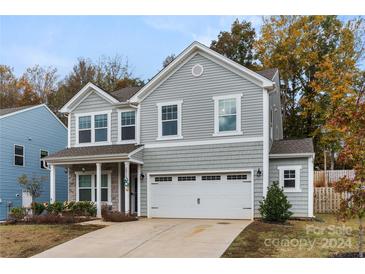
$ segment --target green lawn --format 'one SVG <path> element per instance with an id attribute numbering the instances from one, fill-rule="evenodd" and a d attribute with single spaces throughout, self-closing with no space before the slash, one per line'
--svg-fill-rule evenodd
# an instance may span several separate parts
<path id="1" fill-rule="evenodd" d="M 255 258 L 269 257 L 280 258 L 297 258 L 308 257 L 313 258 L 330 257 L 337 253 L 350 252 L 354 252 L 358 251 L 358 224 L 356 220 L 351 220 L 344 223 L 336 220 L 335 215 L 325 214 L 318 214 L 316 220 L 308 221 L 291 220 L 286 225 L 264 223 L 260 221 L 255 221 L 240 233 L 222 256 L 226 258 L 240 258 L 244 257 Z"/>
<path id="2" fill-rule="evenodd" d="M 92 231 L 102 228 L 105 226 L 69 224 L 62 225 L 44 225 L 42 224 L 38 225 L 19 224 L 15 225 L 0 225 L 0 257 L 29 257 L 55 246 Z"/>

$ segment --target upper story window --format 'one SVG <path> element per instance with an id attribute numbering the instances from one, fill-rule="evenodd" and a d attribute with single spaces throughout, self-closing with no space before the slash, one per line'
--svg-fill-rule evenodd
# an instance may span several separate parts
<path id="1" fill-rule="evenodd" d="M 135 140 L 136 130 L 136 111 L 123 111 L 125 112 L 121 112 L 121 141 L 130 140 Z"/>
<path id="2" fill-rule="evenodd" d="M 44 150 L 41 150 L 40 153 L 40 166 L 42 169 L 46 169 L 46 165 L 44 161 L 41 159 L 48 156 L 48 151 Z"/>
<path id="3" fill-rule="evenodd" d="M 241 98 L 242 94 L 231 95 L 219 96 L 213 97 L 214 101 L 214 127 L 215 131 L 214 134 L 215 136 L 226 135 L 235 135 L 242 134 L 241 129 Z"/>
<path id="4" fill-rule="evenodd" d="M 24 146 L 20 145 L 14 145 L 14 165 L 19 166 L 24 166 Z"/>
<path id="5" fill-rule="evenodd" d="M 283 188 L 285 192 L 299 192 L 301 191 L 300 186 L 300 174 L 301 166 L 280 166 L 278 167 L 279 171 L 279 185 Z"/>
<path id="6" fill-rule="evenodd" d="M 77 133 L 77 138 L 78 144 L 93 144 L 104 143 L 109 142 L 110 134 L 110 112 L 106 113 L 99 113 L 87 115 L 77 115 L 78 128 Z"/>
<path id="7" fill-rule="evenodd" d="M 177 102 L 159 103 L 158 106 L 158 139 L 178 139 L 182 138 L 181 131 L 181 109 L 182 101 L 175 101 Z"/>

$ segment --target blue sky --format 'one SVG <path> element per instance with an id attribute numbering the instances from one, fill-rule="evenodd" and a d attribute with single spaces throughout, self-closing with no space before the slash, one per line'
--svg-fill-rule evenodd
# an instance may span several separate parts
<path id="1" fill-rule="evenodd" d="M 244 19 L 252 22 L 253 26 L 259 30 L 262 20 L 262 16 L 0 16 L 0 63 L 13 67 L 16 75 L 20 75 L 27 67 L 37 64 L 57 67 L 60 79 L 71 70 L 78 57 L 85 57 L 96 61 L 101 55 L 112 56 L 117 54 L 127 58 L 132 68 L 134 75 L 143 79 L 148 79 L 161 69 L 162 62 L 166 56 L 172 53 L 179 53 L 193 41 L 197 40 L 209 46 L 211 40 L 216 38 L 220 30 L 229 30 L 231 24 L 235 18 Z"/>

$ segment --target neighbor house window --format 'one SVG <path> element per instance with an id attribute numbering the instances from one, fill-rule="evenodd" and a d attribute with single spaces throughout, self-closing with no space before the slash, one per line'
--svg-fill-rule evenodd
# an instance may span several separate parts
<path id="1" fill-rule="evenodd" d="M 158 104 L 158 117 L 159 123 L 158 127 L 159 138 L 163 139 L 167 139 L 182 138 L 181 133 L 181 107 L 182 101 L 177 101 L 179 102 L 174 102 Z"/>
<path id="2" fill-rule="evenodd" d="M 14 165 L 19 166 L 24 166 L 24 146 L 20 145 L 14 145 Z"/>
<path id="3" fill-rule="evenodd" d="M 45 162 L 41 159 L 48 156 L 48 151 L 44 150 L 41 150 L 40 153 L 40 166 L 42 169 L 46 169 L 46 167 Z"/>
<path id="4" fill-rule="evenodd" d="M 99 115 L 95 115 L 95 119 L 94 117 L 95 123 L 95 142 L 100 142 L 109 140 L 108 139 L 108 115 L 106 114 L 101 114 Z"/>
<path id="5" fill-rule="evenodd" d="M 110 112 L 106 113 L 100 113 L 92 115 L 88 115 L 78 116 L 78 143 L 81 144 L 105 142 L 108 142 L 109 138 L 110 130 L 109 126 Z"/>
<path id="6" fill-rule="evenodd" d="M 301 166 L 280 166 L 282 167 L 278 167 L 279 171 L 279 180 L 280 186 L 285 190 L 283 191 L 292 192 L 299 192 L 301 191 L 300 186 L 300 174 Z"/>
<path id="7" fill-rule="evenodd" d="M 121 112 L 121 141 L 134 140 L 135 140 L 136 134 L 136 112 L 134 111 L 123 111 L 125 112 Z"/>
<path id="8" fill-rule="evenodd" d="M 220 96 L 214 97 L 214 114 L 215 112 L 214 127 L 215 131 L 214 135 L 225 135 L 238 134 L 242 134 L 241 129 L 241 94 L 234 95 Z"/>
<path id="9" fill-rule="evenodd" d="M 78 201 L 88 201 L 97 202 L 97 188 L 96 177 L 95 173 L 90 173 L 86 174 L 77 174 L 78 182 Z M 110 173 L 106 174 L 101 174 L 101 202 L 111 202 L 111 177 Z"/>
<path id="10" fill-rule="evenodd" d="M 90 143 L 92 138 L 91 137 L 92 130 L 91 127 L 91 116 L 82 116 L 80 117 L 79 118 L 79 143 Z"/>

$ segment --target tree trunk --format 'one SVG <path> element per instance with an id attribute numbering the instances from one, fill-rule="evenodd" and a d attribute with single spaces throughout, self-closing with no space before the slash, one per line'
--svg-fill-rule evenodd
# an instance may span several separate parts
<path id="1" fill-rule="evenodd" d="M 330 153 L 330 169 L 333 170 L 334 170 L 335 162 L 335 153 L 336 152 L 332 151 Z"/>
<path id="2" fill-rule="evenodd" d="M 362 258 L 363 258 L 363 237 L 364 231 L 363 231 L 364 229 L 362 221 L 363 218 L 361 217 L 359 217 L 359 257 Z"/>

